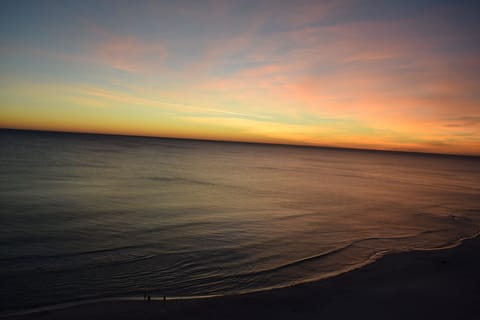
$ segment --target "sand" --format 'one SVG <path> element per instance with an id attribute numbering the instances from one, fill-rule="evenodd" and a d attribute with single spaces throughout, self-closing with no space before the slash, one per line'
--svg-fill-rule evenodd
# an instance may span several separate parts
<path id="1" fill-rule="evenodd" d="M 250 294 L 183 301 L 167 301 L 165 305 L 161 299 L 148 302 L 140 301 L 115 301 L 86 304 L 63 309 L 7 318 L 11 319 L 219 319 L 423 319 L 480 319 L 480 239 L 476 238 L 466 241 L 458 247 L 435 251 L 420 251 L 391 254 L 370 265 L 336 277 L 292 287 Z"/>

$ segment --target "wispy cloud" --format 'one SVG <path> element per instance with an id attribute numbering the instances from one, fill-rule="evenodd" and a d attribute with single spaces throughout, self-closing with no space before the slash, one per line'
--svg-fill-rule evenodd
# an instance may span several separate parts
<path id="1" fill-rule="evenodd" d="M 158 40 L 148 40 L 135 35 L 130 35 L 116 34 L 108 31 L 98 26 L 91 25 L 88 29 L 91 36 L 84 51 L 78 53 L 77 58 L 85 61 L 99 64 L 110 67 L 114 69 L 130 72 L 145 72 L 153 70 L 158 70 L 167 56 L 167 49 L 166 44 Z"/>
<path id="2" fill-rule="evenodd" d="M 86 98 L 97 98 L 106 100 L 115 103 L 109 105 L 114 105 L 119 103 L 123 105 L 139 106 L 156 108 L 172 112 L 172 114 L 178 114 L 183 116 L 187 115 L 191 116 L 204 117 L 206 116 L 213 117 L 242 118 L 267 120 L 271 118 L 267 115 L 246 113 L 225 110 L 217 106 L 197 104 L 198 105 L 193 105 L 186 103 L 169 101 L 165 99 L 159 98 L 144 97 L 142 98 L 138 97 L 138 94 L 130 94 L 97 88 L 93 88 L 85 85 L 81 85 L 76 87 L 65 88 L 71 95 Z M 148 96 L 154 96 L 154 92 L 150 92 Z"/>
<path id="3" fill-rule="evenodd" d="M 64 19 L 62 24 L 39 15 L 39 11 L 20 28 L 17 38 L 4 32 L 1 42 L 2 67 L 7 66 L 0 79 L 4 84 L 14 75 L 21 81 L 51 82 L 61 90 L 27 90 L 19 84 L 8 92 L 16 106 L 28 93 L 31 101 L 40 100 L 42 95 L 63 102 L 66 108 L 106 107 L 113 114 L 120 109 L 130 116 L 136 113 L 147 122 L 154 118 L 165 128 L 175 119 L 176 130 L 187 135 L 195 130 L 209 137 L 227 132 L 239 139 L 282 141 L 315 144 L 455 152 L 470 152 L 480 145 L 480 75 L 478 22 L 467 5 L 427 2 L 393 2 L 381 7 L 374 1 L 337 0 L 327 1 L 300 0 L 294 3 L 286 1 L 212 1 L 125 3 L 100 8 L 98 13 L 88 6 L 78 5 L 82 10 Z M 28 35 L 36 26 L 28 21 L 42 21 L 49 26 Z M 45 110 L 54 110 L 45 102 Z"/>

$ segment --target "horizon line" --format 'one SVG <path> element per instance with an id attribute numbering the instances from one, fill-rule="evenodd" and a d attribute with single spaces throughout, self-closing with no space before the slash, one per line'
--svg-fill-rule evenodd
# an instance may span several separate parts
<path id="1" fill-rule="evenodd" d="M 0 127 L 0 131 L 16 131 L 39 132 L 48 133 L 71 134 L 96 135 L 106 136 L 129 137 L 178 140 L 189 141 L 212 142 L 230 143 L 249 144 L 277 146 L 286 146 L 290 147 L 311 148 L 328 149 L 341 150 L 376 152 L 399 153 L 432 156 L 446 156 L 463 157 L 480 158 L 480 155 L 472 154 L 442 153 L 402 150 L 363 148 L 347 147 L 322 145 L 304 144 L 281 143 L 254 141 L 229 140 L 198 138 L 176 137 L 134 134 L 118 133 L 93 132 L 83 131 L 68 131 L 47 129 L 49 130 L 42 129 L 14 128 Z"/>

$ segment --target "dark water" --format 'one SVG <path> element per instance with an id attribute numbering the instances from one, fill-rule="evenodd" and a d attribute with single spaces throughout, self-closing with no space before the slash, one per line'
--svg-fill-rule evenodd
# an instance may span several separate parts
<path id="1" fill-rule="evenodd" d="M 123 296 L 142 296 L 146 287 L 155 295 L 184 296 L 235 293 L 284 286 L 317 279 L 348 270 L 373 260 L 386 252 L 446 247 L 477 233 L 480 228 L 480 158 L 329 149 L 128 137 L 11 131 L 3 130 L 0 135 L 0 307 L 2 311 L 30 308 L 75 300 Z"/>

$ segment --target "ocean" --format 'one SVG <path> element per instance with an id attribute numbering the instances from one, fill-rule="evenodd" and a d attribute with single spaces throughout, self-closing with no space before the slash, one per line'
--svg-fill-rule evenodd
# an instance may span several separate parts
<path id="1" fill-rule="evenodd" d="M 10 312 L 85 300 L 130 297 L 142 298 L 146 289 L 154 297 L 188 297 L 233 294 L 283 287 L 330 277 L 365 265 L 390 252 L 437 249 L 456 245 L 463 239 L 476 235 L 480 230 L 480 158 L 474 157 L 257 144 L 104 135 L 0 130 L 0 312 Z"/>

